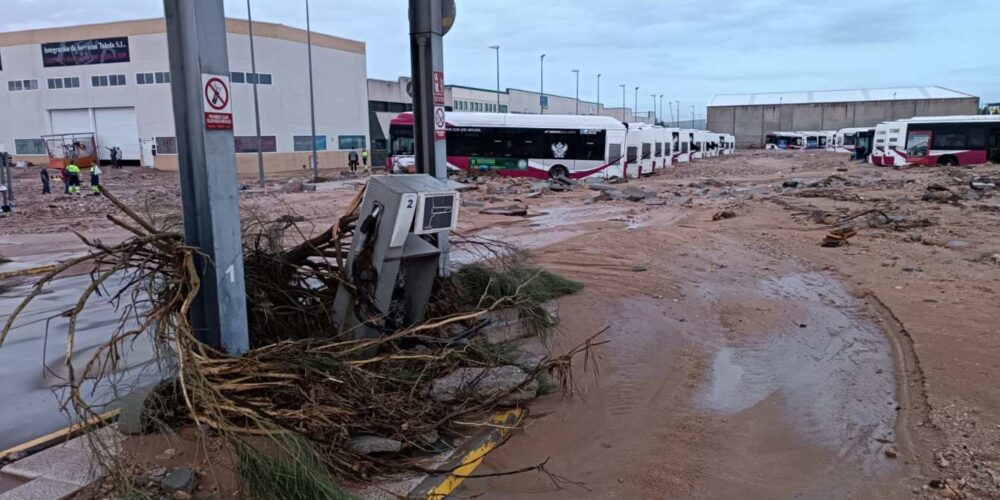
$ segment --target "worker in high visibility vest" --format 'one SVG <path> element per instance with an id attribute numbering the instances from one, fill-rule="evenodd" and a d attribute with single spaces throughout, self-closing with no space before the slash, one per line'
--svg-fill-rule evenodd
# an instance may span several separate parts
<path id="1" fill-rule="evenodd" d="M 74 163 L 70 163 L 66 168 L 68 188 L 69 194 L 80 194 L 80 168 Z"/>
<path id="2" fill-rule="evenodd" d="M 97 163 L 92 165 L 90 172 L 90 180 L 91 188 L 93 195 L 100 195 L 100 178 L 102 171 Z"/>
<path id="3" fill-rule="evenodd" d="M 369 172 L 369 168 L 368 163 L 369 154 L 367 149 L 363 149 L 361 153 L 361 156 L 364 170 L 367 174 Z"/>

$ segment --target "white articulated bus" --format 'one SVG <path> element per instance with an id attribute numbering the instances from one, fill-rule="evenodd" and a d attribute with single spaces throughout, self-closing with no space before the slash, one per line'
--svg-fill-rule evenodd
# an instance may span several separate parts
<path id="1" fill-rule="evenodd" d="M 672 135 L 669 129 L 659 126 L 653 126 L 654 136 L 654 153 L 653 172 L 658 168 L 664 168 L 669 167 L 672 163 L 672 155 L 671 151 L 672 145 Z"/>
<path id="2" fill-rule="evenodd" d="M 624 173 L 624 150 L 627 129 L 621 122 L 611 117 L 576 115 L 548 115 L 448 112 L 446 118 L 447 158 L 449 169 L 497 173 L 502 176 L 543 178 L 557 176 L 580 178 L 591 176 L 610 177 Z M 412 170 L 414 146 L 412 113 L 402 113 L 390 122 L 390 152 L 388 167 L 395 172 Z"/>
<path id="3" fill-rule="evenodd" d="M 805 138 L 802 133 L 794 132 L 783 132 L 778 131 L 767 134 L 765 142 L 765 149 L 790 149 L 795 150 L 804 148 Z"/>
<path id="4" fill-rule="evenodd" d="M 650 174 L 653 168 L 653 160 L 655 132 L 652 125 L 644 123 L 628 123 L 627 145 L 629 153 L 629 158 L 627 170 L 628 176 L 633 178 Z M 632 152 L 634 147 L 635 149 L 635 158 L 633 162 L 632 158 Z"/>
<path id="5" fill-rule="evenodd" d="M 735 153 L 736 147 L 735 140 L 735 136 L 731 134 L 724 134 L 725 142 L 724 140 L 723 154 L 727 155 L 731 155 Z"/>
<path id="6" fill-rule="evenodd" d="M 869 152 L 871 149 L 871 139 L 874 135 L 874 127 L 853 127 L 838 130 L 836 135 L 835 148 L 836 152 L 846 152 L 853 153 L 858 145 L 859 140 L 864 144 L 862 144 Z"/>
<path id="7" fill-rule="evenodd" d="M 904 121 L 883 122 L 877 125 L 875 129 L 872 141 L 872 147 L 868 159 L 871 164 L 878 166 L 893 165 L 896 160 L 887 153 L 890 148 L 898 148 L 901 142 L 902 137 L 901 133 L 903 126 Z"/>
<path id="8" fill-rule="evenodd" d="M 704 136 L 700 130 L 685 129 L 689 136 L 691 145 L 690 148 L 690 156 L 691 160 L 701 159 L 705 157 L 705 145 Z"/>
<path id="9" fill-rule="evenodd" d="M 896 127 L 890 128 L 890 136 L 895 135 L 898 139 L 898 147 L 888 147 L 884 156 L 884 163 L 895 166 L 918 165 L 933 166 L 937 165 L 950 166 L 983 164 L 989 161 L 1000 163 L 1000 115 L 969 115 L 965 116 L 931 117 L 920 117 L 897 122 L 898 130 L 894 135 L 891 131 Z"/>
<path id="10" fill-rule="evenodd" d="M 690 161 L 690 136 L 681 129 L 679 128 L 670 128 L 671 143 L 672 157 L 672 163 L 685 163 Z"/>

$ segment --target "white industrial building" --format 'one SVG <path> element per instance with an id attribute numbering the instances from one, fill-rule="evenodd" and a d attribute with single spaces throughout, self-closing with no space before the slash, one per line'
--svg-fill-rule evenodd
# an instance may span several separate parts
<path id="1" fill-rule="evenodd" d="M 176 149 L 165 20 L 152 19 L 16 32 L 0 34 L 0 149 L 11 153 L 16 161 L 48 162 L 42 136 L 57 133 L 95 132 L 102 159 L 109 159 L 109 147 L 120 147 L 124 161 L 169 170 L 177 170 Z M 309 162 L 311 152 L 309 84 L 306 31 L 278 24 L 253 22 L 257 77 L 251 70 L 249 26 L 246 20 L 226 19 L 231 80 L 231 99 L 238 170 L 242 173 L 257 172 L 257 146 L 252 81 L 258 81 L 262 146 L 267 171 L 299 170 Z M 316 143 L 321 168 L 346 165 L 345 157 L 350 150 L 369 147 L 369 131 L 365 43 L 313 32 L 313 66 L 315 86 Z"/>

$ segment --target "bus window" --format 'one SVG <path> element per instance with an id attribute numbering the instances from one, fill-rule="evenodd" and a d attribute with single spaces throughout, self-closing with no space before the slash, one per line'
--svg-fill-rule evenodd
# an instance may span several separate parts
<path id="1" fill-rule="evenodd" d="M 917 157 L 926 157 L 929 153 L 929 147 L 931 143 L 932 133 L 927 131 L 913 131 L 908 134 L 906 149 L 907 155 Z"/>
<path id="2" fill-rule="evenodd" d="M 626 158 L 627 163 L 632 164 L 636 162 L 638 155 L 638 148 L 635 146 L 629 146 L 627 149 L 627 160 Z"/>
<path id="3" fill-rule="evenodd" d="M 652 144 L 650 143 L 643 143 L 642 148 L 642 158 L 645 159 L 651 158 L 650 157 L 652 149 Z"/>
<path id="4" fill-rule="evenodd" d="M 622 153 L 622 144 L 611 144 L 609 147 L 609 155 L 608 160 L 610 163 L 614 163 L 621 159 Z"/>

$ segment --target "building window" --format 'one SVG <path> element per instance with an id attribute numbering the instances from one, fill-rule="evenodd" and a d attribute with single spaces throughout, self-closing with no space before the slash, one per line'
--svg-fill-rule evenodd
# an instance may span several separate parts
<path id="1" fill-rule="evenodd" d="M 65 77 L 63 78 L 51 78 L 47 79 L 47 89 L 61 89 L 80 88 L 80 81 L 79 77 Z"/>
<path id="2" fill-rule="evenodd" d="M 45 155 L 47 154 L 44 141 L 41 139 L 15 139 L 15 154 L 20 155 Z"/>
<path id="3" fill-rule="evenodd" d="M 170 83 L 170 72 L 148 72 L 146 73 L 136 73 L 136 81 L 137 85 L 146 85 Z"/>
<path id="4" fill-rule="evenodd" d="M 246 81 L 245 77 L 245 73 L 241 72 L 231 72 L 231 82 L 234 83 L 245 83 Z"/>
<path id="5" fill-rule="evenodd" d="M 113 75 L 108 75 L 92 76 L 92 86 L 95 87 L 118 86 L 122 86 L 126 85 L 126 76 L 123 74 L 117 74 Z"/>
<path id="6" fill-rule="evenodd" d="M 257 136 L 235 136 L 234 139 L 236 153 L 255 153 L 259 151 L 267 153 L 270 152 L 276 152 L 276 136 L 261 136 L 261 145 L 258 149 Z"/>
<path id="7" fill-rule="evenodd" d="M 343 150 L 352 150 L 365 149 L 366 145 L 366 138 L 362 135 L 350 135 L 348 136 L 338 136 L 338 149 Z"/>
<path id="8" fill-rule="evenodd" d="M 507 113 L 508 111 L 508 106 L 506 105 L 501 105 L 500 108 L 500 113 Z"/>
<path id="9" fill-rule="evenodd" d="M 293 147 L 294 151 L 312 151 L 312 144 L 310 144 L 310 136 L 293 136 Z M 315 136 L 315 146 L 317 151 L 325 151 L 327 148 L 327 137 L 325 136 Z"/>
<path id="10" fill-rule="evenodd" d="M 156 145 L 156 153 L 159 154 L 171 154 L 169 155 L 177 154 L 177 143 L 175 137 L 155 137 Z"/>
<path id="11" fill-rule="evenodd" d="M 272 85 L 272 74 L 254 73 L 249 72 L 243 73 L 244 79 L 245 77 L 245 83 L 251 84 L 256 83 L 260 85 Z M 233 81 L 237 83 L 243 83 L 244 81 L 238 81 L 234 79 Z"/>
<path id="12" fill-rule="evenodd" d="M 8 91 L 19 91 L 38 90 L 38 81 L 35 79 L 26 79 L 24 80 L 14 80 L 8 81 Z"/>

